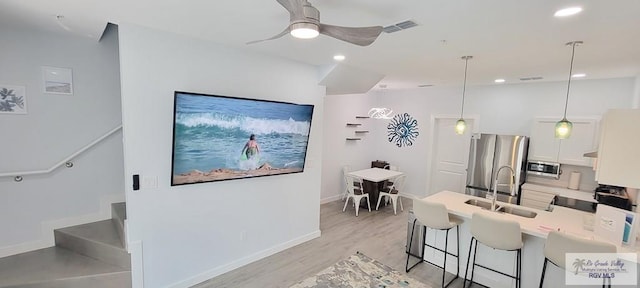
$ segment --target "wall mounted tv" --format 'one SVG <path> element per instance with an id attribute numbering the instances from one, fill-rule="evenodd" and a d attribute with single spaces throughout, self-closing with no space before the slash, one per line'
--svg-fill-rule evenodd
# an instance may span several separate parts
<path id="1" fill-rule="evenodd" d="M 174 96 L 173 145 L 171 186 L 196 183 L 303 172 L 314 106 L 272 101 L 175 91 Z"/>

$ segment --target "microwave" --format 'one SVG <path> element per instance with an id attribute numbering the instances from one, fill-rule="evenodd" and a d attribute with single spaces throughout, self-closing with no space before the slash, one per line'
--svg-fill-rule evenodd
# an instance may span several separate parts
<path id="1" fill-rule="evenodd" d="M 546 177 L 550 177 L 555 179 L 559 179 L 561 172 L 562 174 L 560 167 L 560 163 L 549 162 L 533 161 L 528 161 L 526 168 L 527 174 Z"/>

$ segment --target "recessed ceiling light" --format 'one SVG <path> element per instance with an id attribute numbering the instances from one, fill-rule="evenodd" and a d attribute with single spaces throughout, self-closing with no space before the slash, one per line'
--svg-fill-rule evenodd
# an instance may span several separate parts
<path id="1" fill-rule="evenodd" d="M 555 17 L 564 17 L 574 15 L 581 12 L 583 8 L 579 7 L 570 7 L 568 8 L 564 8 L 557 11 L 554 14 Z"/>
<path id="2" fill-rule="evenodd" d="M 581 78 L 586 76 L 586 74 L 584 73 L 575 73 L 577 74 L 573 74 L 572 77 L 575 78 Z"/>
<path id="3" fill-rule="evenodd" d="M 503 79 L 495 79 L 494 82 L 497 83 L 503 83 L 507 80 Z"/>
<path id="4" fill-rule="evenodd" d="M 333 56 L 333 59 L 337 61 L 341 61 L 345 60 L 346 57 L 343 55 L 337 55 Z"/>

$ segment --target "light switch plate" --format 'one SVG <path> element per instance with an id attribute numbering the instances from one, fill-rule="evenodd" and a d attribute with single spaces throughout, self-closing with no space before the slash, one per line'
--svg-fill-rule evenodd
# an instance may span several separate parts
<path id="1" fill-rule="evenodd" d="M 158 177 L 156 176 L 143 176 L 142 179 L 142 189 L 154 189 L 158 187 Z"/>

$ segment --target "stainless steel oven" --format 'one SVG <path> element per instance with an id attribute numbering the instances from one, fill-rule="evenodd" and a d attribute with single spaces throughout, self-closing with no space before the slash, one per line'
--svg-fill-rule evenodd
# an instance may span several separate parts
<path id="1" fill-rule="evenodd" d="M 553 178 L 555 179 L 559 179 L 561 172 L 562 174 L 560 167 L 560 163 L 551 162 L 533 161 L 528 161 L 526 166 L 527 174 Z"/>

